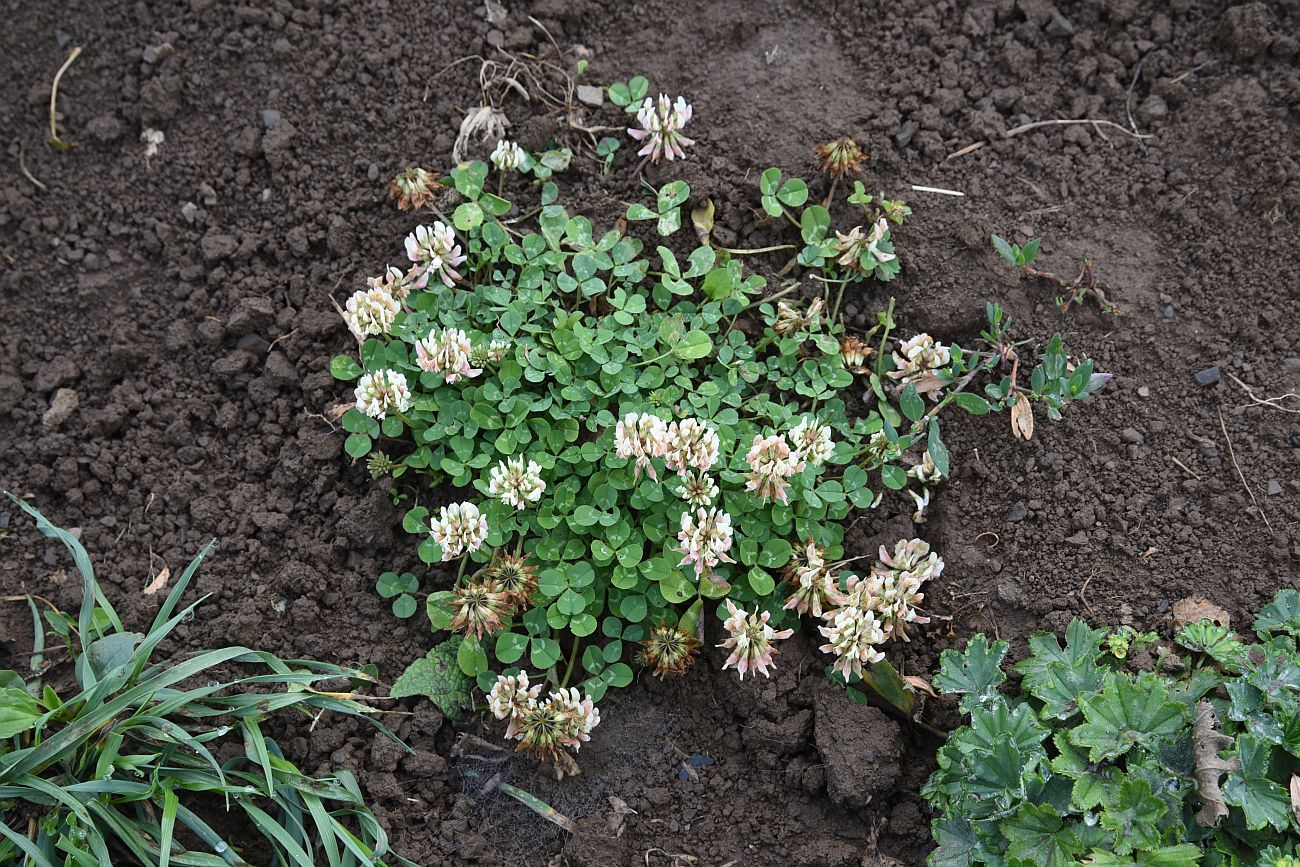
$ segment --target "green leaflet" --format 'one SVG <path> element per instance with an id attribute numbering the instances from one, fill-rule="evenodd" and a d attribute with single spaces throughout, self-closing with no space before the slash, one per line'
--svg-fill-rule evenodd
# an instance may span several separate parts
<path id="1" fill-rule="evenodd" d="M 969 641 L 963 653 L 945 649 L 941 655 L 941 671 L 933 680 L 933 686 L 941 692 L 962 695 L 960 706 L 963 711 L 968 713 L 977 707 L 991 704 L 997 692 L 997 687 L 1007 679 L 1000 667 L 1008 648 L 1007 641 L 995 641 L 991 646 L 984 634 L 978 634 Z"/>

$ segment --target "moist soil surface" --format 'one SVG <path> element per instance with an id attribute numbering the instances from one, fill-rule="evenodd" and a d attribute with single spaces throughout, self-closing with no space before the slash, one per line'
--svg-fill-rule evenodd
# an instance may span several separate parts
<path id="1" fill-rule="evenodd" d="M 0 40 L 6 61 L 0 200 L 0 483 L 80 535 L 126 620 L 143 625 L 159 601 L 141 590 L 164 566 L 176 573 L 209 538 L 219 539 L 193 590 L 211 597 L 164 652 L 241 643 L 289 656 L 376 667 L 387 683 L 435 642 L 422 615 L 399 621 L 372 589 L 379 572 L 412 569 L 427 592 L 452 578 L 419 562 L 386 489 L 346 456 L 328 412 L 351 394 L 327 373 L 328 358 L 353 346 L 335 305 L 401 254 L 401 239 L 421 218 L 393 207 L 385 182 L 408 165 L 447 169 L 460 119 L 480 102 L 479 59 L 539 58 L 553 65 L 499 101 L 525 147 L 573 146 L 576 168 L 558 178 L 565 201 L 607 229 L 640 192 L 629 142 L 603 176 L 590 139 L 547 105 L 584 58 L 582 84 L 636 76 L 695 104 L 688 160 L 645 170 L 653 185 L 678 176 L 716 204 L 717 240 L 738 248 L 790 243 L 792 232 L 757 209 L 757 175 L 771 164 L 812 179 L 814 144 L 848 134 L 866 145 L 865 186 L 909 201 L 915 213 L 894 236 L 904 265 L 897 282 L 853 287 L 844 307 L 850 327 L 864 331 L 892 293 L 902 330 L 972 344 L 988 299 L 1006 306 L 1022 339 L 1062 333 L 1070 350 L 1116 376 L 1102 392 L 1019 442 L 1004 417 L 957 417 L 945 429 L 956 467 L 919 531 L 948 562 L 926 599 L 933 622 L 891 655 L 910 673 L 932 674 L 940 652 L 983 630 L 1011 641 L 1013 659 L 1035 629 L 1061 630 L 1074 617 L 1161 631 L 1173 601 L 1204 595 L 1243 622 L 1280 587 L 1300 585 L 1300 400 L 1267 400 L 1300 390 L 1300 7 L 1293 3 L 1001 0 L 997 2 L 623 3 L 601 0 L 412 4 L 321 0 L 8 3 Z M 603 705 L 603 723 L 579 755 L 583 775 L 557 784 L 526 760 L 453 745 L 464 730 L 499 742 L 500 731 L 406 699 L 386 719 L 415 751 L 406 754 L 363 724 L 324 716 L 313 726 L 281 718 L 273 728 L 287 755 L 310 772 L 354 769 L 399 850 L 421 865 L 561 863 L 584 865 L 837 865 L 922 863 L 930 818 L 918 795 L 937 742 L 914 724 L 850 702 L 826 681 L 812 636 L 785 642 L 773 678 L 736 679 L 713 649 L 683 679 L 661 683 L 646 674 Z M 67 558 L 10 506 L 0 507 L 0 589 L 75 607 L 80 595 Z M 1041 266 L 1066 274 L 1088 259 L 1119 316 L 1088 302 L 1061 312 L 1051 283 L 1018 274 L 993 254 L 989 235 L 1042 239 Z M 911 501 L 895 495 L 851 522 L 848 557 L 910 534 Z M 18 667 L 33 637 L 26 604 L 0 603 L 0 667 Z M 482 783 L 495 774 L 543 797 L 578 824 L 570 836 Z M 51 79 L 72 46 L 86 46 L 57 91 L 67 153 L 46 146 Z M 621 109 L 573 102 L 576 125 L 624 127 Z M 959 722 L 949 701 L 930 701 L 921 718 L 943 729 Z M 769 276 L 785 264 L 780 252 L 746 261 Z M 156 155 L 145 157 L 144 128 L 165 133 Z M 1085 118 L 1109 123 L 1046 125 L 1020 132 L 1027 122 Z M 493 142 L 471 142 L 468 156 L 485 158 Z"/>

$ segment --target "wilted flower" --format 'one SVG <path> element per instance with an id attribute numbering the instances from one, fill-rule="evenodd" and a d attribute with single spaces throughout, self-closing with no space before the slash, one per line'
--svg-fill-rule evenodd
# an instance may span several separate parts
<path id="1" fill-rule="evenodd" d="M 400 269 L 389 265 L 381 276 L 366 278 L 368 286 L 373 290 L 381 290 L 386 292 L 394 298 L 400 301 L 409 295 L 410 287 L 405 276 Z"/>
<path id="2" fill-rule="evenodd" d="M 745 611 L 737 608 L 731 599 L 726 599 L 729 615 L 723 624 L 730 636 L 719 647 L 730 649 L 731 653 L 722 668 L 736 667 L 742 681 L 747 671 L 753 670 L 770 677 L 766 667 L 773 665 L 772 658 L 778 651 L 771 645 L 773 641 L 788 638 L 794 633 L 792 629 L 776 631 L 768 623 L 771 614 L 766 611 L 748 616 Z"/>
<path id="3" fill-rule="evenodd" d="M 935 341 L 928 333 L 920 333 L 901 344 L 898 350 L 892 353 L 896 369 L 888 374 L 895 379 L 904 379 L 946 367 L 952 362 L 949 347 Z"/>
<path id="4" fill-rule="evenodd" d="M 678 422 L 673 422 L 668 426 L 667 435 L 668 444 L 664 456 L 666 466 L 683 476 L 690 467 L 707 472 L 718 458 L 720 445 L 719 435 L 712 427 L 693 418 L 688 418 Z"/>
<path id="5" fill-rule="evenodd" d="M 499 141 L 490 156 L 490 160 L 497 170 L 503 172 L 516 171 L 524 165 L 527 159 L 527 154 L 518 144 L 503 139 Z"/>
<path id="6" fill-rule="evenodd" d="M 484 580 L 491 582 L 514 603 L 525 606 L 536 588 L 538 578 L 536 569 L 527 563 L 527 556 L 523 554 L 502 554 L 498 552 L 483 573 Z"/>
<path id="7" fill-rule="evenodd" d="M 410 406 L 411 397 L 406 378 L 401 372 L 389 369 L 381 369 L 362 376 L 354 391 L 357 409 L 368 416 L 382 420 L 390 412 L 404 413 Z"/>
<path id="8" fill-rule="evenodd" d="M 907 475 L 926 485 L 934 484 L 942 480 L 943 476 L 936 466 L 928 450 L 923 455 L 921 461 L 913 466 L 907 471 Z"/>
<path id="9" fill-rule="evenodd" d="M 666 94 L 660 93 L 657 102 L 648 96 L 636 116 L 641 128 L 628 128 L 628 135 L 638 141 L 643 141 L 644 145 L 637 153 L 641 156 L 648 156 L 651 163 L 657 164 L 665 157 L 669 160 L 684 159 L 684 147 L 694 145 L 694 140 L 683 135 L 681 130 L 691 119 L 694 109 L 679 95 L 673 104 Z"/>
<path id="10" fill-rule="evenodd" d="M 448 384 L 455 383 L 462 377 L 473 378 L 483 371 L 471 366 L 471 346 L 469 338 L 463 330 L 452 328 L 439 332 L 435 332 L 417 341 L 415 345 L 418 366 L 423 370 L 442 373 Z"/>
<path id="11" fill-rule="evenodd" d="M 867 358 L 874 354 L 874 350 L 864 344 L 855 336 L 848 335 L 841 340 L 840 351 L 842 362 L 845 368 L 852 373 L 861 375 L 869 372 L 866 362 Z"/>
<path id="12" fill-rule="evenodd" d="M 390 193 L 397 202 L 398 210 L 418 209 L 435 199 L 435 190 L 442 188 L 435 174 L 418 167 L 401 172 L 390 181 Z"/>
<path id="13" fill-rule="evenodd" d="M 844 604 L 845 599 L 826 567 L 823 552 L 809 539 L 801 562 L 796 562 L 786 570 L 786 581 L 794 585 L 795 590 L 787 599 L 783 608 L 796 610 L 800 614 L 810 614 L 814 617 L 822 617 L 823 610 Z"/>
<path id="14" fill-rule="evenodd" d="M 822 464 L 832 455 L 834 448 L 830 427 L 809 416 L 803 416 L 796 427 L 790 431 L 789 436 L 793 447 L 792 454 L 798 460 L 805 461 L 811 465 L 818 466 Z"/>
<path id="15" fill-rule="evenodd" d="M 897 459 L 904 451 L 896 441 L 891 441 L 886 433 L 882 430 L 870 435 L 865 453 L 880 464 L 890 463 Z"/>
<path id="16" fill-rule="evenodd" d="M 495 633 L 503 627 L 502 618 L 510 615 L 514 611 L 510 601 L 494 584 L 467 582 L 455 589 L 450 605 L 453 616 L 450 626 L 451 630 L 478 638 Z"/>
<path id="17" fill-rule="evenodd" d="M 616 453 L 619 457 L 635 460 L 634 477 L 639 477 L 640 472 L 644 467 L 652 480 L 657 480 L 657 474 L 651 461 L 652 457 L 665 457 L 669 444 L 667 423 L 658 417 L 648 413 L 629 413 L 616 425 L 615 434 Z"/>
<path id="18" fill-rule="evenodd" d="M 884 659 L 884 654 L 875 647 L 886 639 L 874 612 L 853 606 L 847 606 L 837 610 L 828 625 L 818 627 L 820 632 L 829 642 L 819 647 L 822 651 L 837 656 L 833 668 L 842 672 L 846 680 L 853 675 L 863 676 L 863 665 L 869 665 Z"/>
<path id="19" fill-rule="evenodd" d="M 392 326 L 396 316 L 401 309 L 399 301 L 383 288 L 372 288 L 367 290 L 358 290 L 348 299 L 343 317 L 350 331 L 358 341 L 364 341 L 367 336 L 376 335 L 386 335 Z"/>
<path id="20" fill-rule="evenodd" d="M 882 217 L 874 224 L 868 239 L 867 250 L 880 264 L 896 259 L 896 254 L 879 250 L 878 245 L 885 240 L 885 235 L 889 230 L 886 218 Z"/>
<path id="21" fill-rule="evenodd" d="M 430 529 L 432 538 L 442 548 L 442 560 L 447 561 L 464 553 L 478 550 L 484 544 L 488 531 L 486 517 L 482 515 L 475 504 L 466 502 L 440 507 L 439 516 L 431 522 Z"/>
<path id="22" fill-rule="evenodd" d="M 681 498 L 694 507 L 701 508 L 709 506 L 719 493 L 719 489 L 715 481 L 706 472 L 695 470 L 681 473 L 681 487 L 679 491 Z"/>
<path id="23" fill-rule="evenodd" d="M 802 330 L 813 328 L 817 325 L 820 312 L 824 304 L 822 298 L 817 298 L 811 304 L 807 313 L 800 313 L 798 309 L 781 301 L 777 301 L 777 316 L 772 328 L 776 333 L 782 335 L 792 334 Z"/>
<path id="24" fill-rule="evenodd" d="M 736 562 L 726 554 L 732 544 L 732 530 L 730 514 L 711 508 L 707 510 L 700 508 L 693 517 L 689 511 L 682 514 L 681 527 L 678 538 L 683 545 L 677 550 L 685 556 L 680 566 L 693 563 L 697 577 L 710 575 L 719 562 L 731 563 Z"/>
<path id="25" fill-rule="evenodd" d="M 500 462 L 490 473 L 489 486 L 489 494 L 516 509 L 523 509 L 539 500 L 546 487 L 541 477 L 541 466 L 530 459 L 525 467 L 524 456 L 517 456 Z"/>
<path id="26" fill-rule="evenodd" d="M 929 488 L 922 488 L 921 494 L 908 488 L 907 492 L 912 498 L 916 506 L 916 509 L 912 517 L 913 523 L 924 523 L 926 519 L 926 513 L 928 509 L 932 493 Z"/>
<path id="27" fill-rule="evenodd" d="M 694 656 L 700 645 L 699 639 L 678 627 L 662 623 L 651 629 L 649 636 L 642 644 L 641 661 L 652 668 L 652 673 L 661 678 L 668 676 L 680 675 L 694 662 Z"/>
<path id="28" fill-rule="evenodd" d="M 517 734 L 518 722 L 524 712 L 535 707 L 542 685 L 536 684 L 530 686 L 527 672 L 521 671 L 516 676 L 498 675 L 496 683 L 488 695 L 489 709 L 498 720 L 510 719 L 505 735 L 506 738 L 514 738 Z"/>
<path id="29" fill-rule="evenodd" d="M 832 179 L 841 179 L 851 174 L 855 174 L 861 171 L 861 162 L 867 158 L 857 143 L 850 138 L 842 138 L 816 147 L 815 152 L 820 159 L 819 168 Z"/>
<path id="30" fill-rule="evenodd" d="M 440 221 L 435 221 L 432 227 L 420 225 L 405 240 L 406 253 L 413 266 L 407 276 L 414 287 L 422 289 L 426 286 L 431 275 L 437 276 L 447 287 L 452 287 L 460 275 L 454 268 L 467 260 L 457 242 L 453 230 Z"/>
<path id="31" fill-rule="evenodd" d="M 752 445 L 747 457 L 751 472 L 745 474 L 748 479 L 745 489 L 753 491 L 764 501 L 777 500 L 784 504 L 788 502 L 786 491 L 788 478 L 804 469 L 803 460 L 791 450 L 783 435 L 776 434 L 766 437 L 755 435 Z"/>
<path id="32" fill-rule="evenodd" d="M 836 231 L 837 239 L 834 243 L 834 249 L 839 255 L 836 262 L 841 266 L 854 270 L 860 270 L 860 257 L 866 249 L 867 241 L 863 235 L 861 226 L 856 226 L 847 233 Z"/>

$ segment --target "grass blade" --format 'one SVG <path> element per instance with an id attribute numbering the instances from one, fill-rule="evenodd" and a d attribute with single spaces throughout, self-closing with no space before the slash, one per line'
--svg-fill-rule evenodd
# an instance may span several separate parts
<path id="1" fill-rule="evenodd" d="M 164 786 L 163 791 L 163 797 L 160 842 L 159 867 L 169 867 L 173 837 L 179 803 L 179 798 L 170 786 Z"/>

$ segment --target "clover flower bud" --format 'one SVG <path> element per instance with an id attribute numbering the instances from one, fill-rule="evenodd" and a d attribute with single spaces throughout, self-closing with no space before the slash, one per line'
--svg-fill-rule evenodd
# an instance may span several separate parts
<path id="1" fill-rule="evenodd" d="M 634 460 L 634 478 L 638 478 L 642 469 L 646 469 L 651 479 L 657 481 L 657 473 L 650 459 L 657 457 L 665 457 L 669 444 L 667 422 L 649 413 L 629 413 L 616 424 L 615 435 L 616 452 L 619 457 Z"/>
<path id="2" fill-rule="evenodd" d="M 367 459 L 367 467 L 372 479 L 376 480 L 393 472 L 398 463 L 382 451 L 376 450 L 371 453 Z"/>
<path id="3" fill-rule="evenodd" d="M 733 534 L 730 515 L 715 508 L 704 509 L 700 508 L 693 517 L 689 511 L 682 514 L 678 539 L 683 545 L 676 550 L 685 555 L 680 565 L 693 564 L 697 577 L 712 576 L 713 570 L 719 562 L 735 563 L 726 553 L 732 545 Z"/>
<path id="4" fill-rule="evenodd" d="M 849 372 L 860 375 L 868 373 L 869 369 L 866 364 L 867 358 L 874 354 L 874 350 L 863 343 L 855 336 L 850 335 L 843 338 L 840 347 L 841 360 L 844 366 Z"/>
<path id="5" fill-rule="evenodd" d="M 381 369 L 362 376 L 354 391 L 357 410 L 372 418 L 383 419 L 390 412 L 402 413 L 408 409 L 411 403 L 411 396 L 405 375 L 398 371 L 387 369 Z"/>
<path id="6" fill-rule="evenodd" d="M 363 341 L 369 336 L 379 336 L 388 334 L 401 307 L 399 301 L 383 288 L 371 288 L 366 290 L 358 290 L 348 299 L 343 317 L 350 331 L 358 341 Z"/>
<path id="7" fill-rule="evenodd" d="M 541 477 L 541 466 L 530 459 L 525 467 L 524 456 L 517 456 L 501 462 L 490 471 L 489 494 L 516 509 L 523 509 L 539 500 L 546 487 Z"/>
<path id="8" fill-rule="evenodd" d="M 678 422 L 673 422 L 668 426 L 667 435 L 668 444 L 664 456 L 666 466 L 683 476 L 689 467 L 706 472 L 711 468 L 719 456 L 720 444 L 719 436 L 714 428 L 693 418 L 688 418 Z"/>
<path id="9" fill-rule="evenodd" d="M 418 209 L 433 201 L 436 191 L 442 187 L 435 174 L 418 167 L 401 172 L 390 181 L 390 194 L 396 201 L 399 210 Z"/>
<path id="10" fill-rule="evenodd" d="M 492 583 L 515 604 L 526 605 L 537 586 L 538 576 L 536 568 L 528 564 L 526 554 L 502 554 L 498 552 L 483 573 L 483 579 Z"/>
<path id="11" fill-rule="evenodd" d="M 718 495 L 719 489 L 715 481 L 703 471 L 691 470 L 680 475 L 681 485 L 678 495 L 693 507 L 700 508 L 708 507 Z"/>
<path id="12" fill-rule="evenodd" d="M 637 155 L 648 157 L 651 163 L 657 164 L 665 157 L 669 160 L 685 158 L 683 147 L 694 145 L 694 141 L 680 132 L 692 117 L 693 109 L 682 96 L 678 96 L 675 102 L 671 102 L 666 94 L 660 93 L 657 102 L 648 96 L 636 116 L 641 128 L 628 128 L 627 133 L 635 140 L 645 142 Z"/>
<path id="13" fill-rule="evenodd" d="M 406 278 L 401 270 L 390 265 L 381 276 L 365 278 L 370 288 L 384 291 L 399 301 L 404 299 L 410 294 L 410 287 Z"/>
<path id="14" fill-rule="evenodd" d="M 866 452 L 869 456 L 880 464 L 891 463 L 901 456 L 903 450 L 896 441 L 891 441 L 886 433 L 882 430 L 871 435 L 867 442 Z"/>
<path id="15" fill-rule="evenodd" d="M 447 383 L 452 384 L 463 378 L 472 378 L 482 373 L 482 369 L 472 367 L 470 339 L 462 329 L 453 328 L 433 333 L 417 341 L 415 345 L 418 366 L 425 371 L 442 373 Z"/>
<path id="16" fill-rule="evenodd" d="M 460 276 L 454 268 L 466 261 L 466 257 L 457 243 L 453 229 L 440 221 L 435 221 L 432 227 L 420 225 L 404 240 L 407 257 L 414 264 L 406 276 L 415 288 L 425 289 L 431 275 L 439 278 L 449 289 Z"/>
<path id="17" fill-rule="evenodd" d="M 770 677 L 767 668 L 773 665 L 772 657 L 778 652 L 772 645 L 774 641 L 790 637 L 793 633 L 792 629 L 777 631 L 769 625 L 770 613 L 766 611 L 749 615 L 742 609 L 737 608 L 731 599 L 726 599 L 729 617 L 724 620 L 724 627 L 730 636 L 719 647 L 732 650 L 723 666 L 724 670 L 734 666 L 738 672 L 742 681 L 746 672 L 753 670 Z"/>
<path id="18" fill-rule="evenodd" d="M 868 158 L 853 139 L 846 137 L 817 146 L 814 151 L 820 160 L 819 167 L 830 179 L 838 180 L 861 171 L 861 163 Z"/>
<path id="19" fill-rule="evenodd" d="M 789 438 L 793 446 L 792 455 L 799 460 L 804 461 L 813 466 L 820 466 L 832 455 L 834 448 L 831 427 L 805 415 L 796 427 L 790 431 Z"/>
<path id="20" fill-rule="evenodd" d="M 787 479 L 804 469 L 804 461 L 791 450 L 783 435 L 777 434 L 765 437 L 756 434 L 746 460 L 752 471 L 745 474 L 747 478 L 746 489 L 753 491 L 765 502 L 775 500 L 787 505 Z"/>
<path id="21" fill-rule="evenodd" d="M 862 678 L 863 666 L 884 660 L 884 654 L 875 647 L 886 639 L 874 612 L 848 605 L 836 611 L 829 625 L 819 626 L 819 631 L 829 642 L 819 647 L 822 651 L 834 655 L 836 659 L 832 667 L 842 673 L 846 680 L 850 680 L 853 675 Z"/>
<path id="22" fill-rule="evenodd" d="M 474 503 L 463 502 L 441 507 L 437 518 L 430 523 L 430 533 L 435 542 L 442 548 L 442 561 L 450 560 L 467 552 L 475 551 L 482 547 L 488 532 L 486 517 L 482 515 Z"/>
<path id="23" fill-rule="evenodd" d="M 510 615 L 514 610 L 508 598 L 492 584 L 467 582 L 454 590 L 455 595 L 449 604 L 453 615 L 450 626 L 452 631 L 477 638 L 494 634 L 505 626 L 501 619 Z"/>
<path id="24" fill-rule="evenodd" d="M 505 735 L 506 739 L 517 737 L 519 720 L 526 711 L 537 706 L 537 698 L 542 688 L 541 684 L 530 685 L 527 672 L 522 671 L 513 676 L 498 675 L 497 680 L 488 696 L 489 709 L 498 720 L 510 719 Z"/>
<path id="25" fill-rule="evenodd" d="M 682 675 L 693 662 L 701 643 L 696 637 L 678 627 L 662 622 L 651 630 L 648 638 L 642 642 L 641 661 L 652 668 L 652 674 L 660 678 Z"/>
<path id="26" fill-rule="evenodd" d="M 888 374 L 895 379 L 906 379 L 946 367 L 951 363 L 951 354 L 948 347 L 935 341 L 928 333 L 921 333 L 902 343 L 893 354 L 896 369 Z"/>
<path id="27" fill-rule="evenodd" d="M 489 363 L 499 363 L 504 360 L 511 347 L 511 342 L 507 340 L 494 339 L 487 345 L 486 350 L 487 359 Z"/>
<path id="28" fill-rule="evenodd" d="M 778 301 L 776 321 L 773 325 L 773 330 L 780 335 L 789 335 L 799 331 L 816 327 L 824 302 L 820 297 L 812 302 L 807 313 L 802 313 L 796 308 L 782 301 Z"/>
<path id="29" fill-rule="evenodd" d="M 527 154 L 518 144 L 503 139 L 499 141 L 490 156 L 490 160 L 499 172 L 517 171 L 526 163 Z"/>

